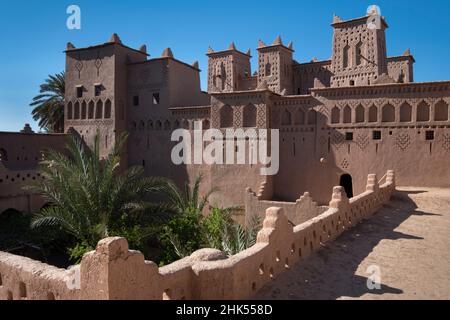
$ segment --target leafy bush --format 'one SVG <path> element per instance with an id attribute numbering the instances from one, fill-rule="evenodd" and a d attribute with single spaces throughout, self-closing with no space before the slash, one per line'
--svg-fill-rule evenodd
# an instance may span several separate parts
<path id="1" fill-rule="evenodd" d="M 228 229 L 232 224 L 232 220 L 226 209 L 212 208 L 208 216 L 204 218 L 203 223 L 203 230 L 207 246 L 220 249 L 222 248 L 222 243 L 224 231 Z"/>
<path id="2" fill-rule="evenodd" d="M 161 261 L 161 265 L 167 264 L 175 261 L 181 258 L 188 256 L 195 251 L 201 248 L 204 242 L 203 238 L 203 234 L 201 226 L 202 215 L 196 212 L 188 212 L 176 216 L 164 226 L 160 237 L 164 250 L 163 256 Z"/>
<path id="3" fill-rule="evenodd" d="M 80 263 L 82 258 L 84 254 L 95 249 L 92 246 L 87 243 L 83 241 L 83 242 L 76 243 L 74 247 L 68 248 L 68 252 L 70 260 L 71 261 L 76 264 Z"/>
<path id="4" fill-rule="evenodd" d="M 230 209 L 222 209 L 214 208 L 209 216 L 204 219 L 203 223 L 204 233 L 207 240 L 206 246 L 218 249 L 230 256 L 238 253 L 254 245 L 256 242 L 257 233 L 261 227 L 261 220 L 259 216 L 253 216 L 250 220 L 249 224 L 246 228 L 236 222 L 231 218 Z"/>
<path id="5" fill-rule="evenodd" d="M 205 216 L 195 213 L 189 213 L 180 215 L 171 220 L 165 228 L 161 239 L 164 246 L 165 255 L 161 262 L 161 265 L 167 264 L 189 255 L 202 248 L 214 248 L 222 251 L 230 256 L 238 253 L 252 246 L 256 243 L 256 239 L 257 233 L 261 226 L 261 219 L 255 216 L 246 228 L 234 221 L 231 216 L 232 209 L 211 208 L 209 215 Z"/>

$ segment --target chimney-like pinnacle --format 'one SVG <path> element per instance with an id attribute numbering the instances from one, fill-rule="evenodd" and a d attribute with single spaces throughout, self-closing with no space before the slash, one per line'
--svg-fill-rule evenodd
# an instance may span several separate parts
<path id="1" fill-rule="evenodd" d="M 228 50 L 236 50 L 236 47 L 234 43 L 235 42 L 231 42 L 231 43 L 228 48 Z"/>
<path id="2" fill-rule="evenodd" d="M 379 7 L 376 5 L 372 5 L 368 8 L 367 12 L 367 16 L 380 15 Z"/>
<path id="3" fill-rule="evenodd" d="M 258 42 L 258 48 L 261 48 L 266 47 L 266 44 L 260 39 Z"/>
<path id="4" fill-rule="evenodd" d="M 141 51 L 143 53 L 147 53 L 147 46 L 144 44 L 140 46 L 139 51 Z"/>
<path id="5" fill-rule="evenodd" d="M 403 56 L 411 56 L 411 52 L 409 48 L 403 53 Z"/>
<path id="6" fill-rule="evenodd" d="M 34 132 L 31 127 L 30 124 L 26 123 L 24 126 L 24 128 L 19 132 L 24 133 L 34 133 Z"/>
<path id="7" fill-rule="evenodd" d="M 172 58 L 174 57 L 171 49 L 170 48 L 166 48 L 166 50 L 165 48 L 161 55 L 161 57 L 168 57 Z"/>
<path id="8" fill-rule="evenodd" d="M 338 16 L 334 14 L 333 19 L 333 24 L 342 22 L 343 20 Z"/>
<path id="9" fill-rule="evenodd" d="M 199 69 L 199 62 L 198 61 L 194 61 L 192 64 L 192 68 L 193 67 L 197 69 Z"/>
<path id="10" fill-rule="evenodd" d="M 122 43 L 120 39 L 120 38 L 117 33 L 113 33 L 111 37 L 109 42 L 116 43 L 122 44 L 120 43 Z"/>
<path id="11" fill-rule="evenodd" d="M 212 46 L 209 46 L 207 52 L 209 54 L 214 53 L 214 50 L 210 47 Z"/>
<path id="12" fill-rule="evenodd" d="M 283 45 L 282 40 L 280 35 L 278 35 L 275 40 L 273 44 L 274 45 Z"/>
<path id="13" fill-rule="evenodd" d="M 75 48 L 75 46 L 70 42 L 68 42 L 66 48 L 68 50 L 76 49 Z"/>

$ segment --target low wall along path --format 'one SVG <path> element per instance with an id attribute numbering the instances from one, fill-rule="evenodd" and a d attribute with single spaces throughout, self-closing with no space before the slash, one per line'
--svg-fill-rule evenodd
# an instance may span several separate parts
<path id="1" fill-rule="evenodd" d="M 300 262 L 345 231 L 373 215 L 382 205 L 388 201 L 395 190 L 395 179 L 393 171 L 388 171 L 385 184 L 379 186 L 376 175 L 369 175 L 365 192 L 349 200 L 342 187 L 335 187 L 328 210 L 315 217 L 293 227 L 281 207 L 267 208 L 262 230 L 258 233 L 257 242 L 253 247 L 230 257 L 215 249 L 202 249 L 185 258 L 160 268 L 155 263 L 145 260 L 143 254 L 129 249 L 125 238 L 106 238 L 99 242 L 96 250 L 88 253 L 83 258 L 81 264 L 66 270 L 47 265 L 27 258 L 0 252 L 0 299 L 129 299 L 247 299 L 253 296 L 264 286 L 282 273 L 287 271 L 295 264 Z"/>

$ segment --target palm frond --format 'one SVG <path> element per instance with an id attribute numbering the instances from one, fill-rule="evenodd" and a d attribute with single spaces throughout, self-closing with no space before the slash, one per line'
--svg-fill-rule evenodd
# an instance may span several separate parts
<path id="1" fill-rule="evenodd" d="M 45 129 L 50 132 L 63 132 L 64 114 L 65 77 L 65 73 L 64 72 L 54 75 L 49 75 L 43 84 L 40 85 L 40 93 L 32 99 L 30 106 L 34 107 L 32 114 L 34 120 L 37 121 L 40 128 Z"/>
<path id="2" fill-rule="evenodd" d="M 95 137 L 92 149 L 88 149 L 79 136 L 70 135 L 66 147 L 65 153 L 49 150 L 44 152 L 44 160 L 40 163 L 39 170 L 44 180 L 30 184 L 27 188 L 39 194 L 52 203 L 51 207 L 44 209 L 34 217 L 32 225 L 34 229 L 44 226 L 58 226 L 66 233 L 70 234 L 84 243 L 94 247 L 100 239 L 109 235 L 117 219 L 127 212 L 134 216 L 133 223 L 146 226 L 163 221 L 175 210 L 170 206 L 150 203 L 144 200 L 148 194 L 162 191 L 167 184 L 167 180 L 162 178 L 142 177 L 143 171 L 142 167 L 133 167 L 123 172 L 117 170 L 120 163 L 121 148 L 125 143 L 126 135 L 121 136 L 113 150 L 104 160 L 100 159 L 99 136 Z M 134 224 L 127 227 L 133 228 Z"/>

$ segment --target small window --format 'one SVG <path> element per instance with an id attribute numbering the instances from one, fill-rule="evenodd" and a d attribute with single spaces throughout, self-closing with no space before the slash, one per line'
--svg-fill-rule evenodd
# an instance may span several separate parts
<path id="1" fill-rule="evenodd" d="M 348 141 L 353 141 L 353 132 L 346 132 L 345 136 L 345 140 Z"/>
<path id="2" fill-rule="evenodd" d="M 271 64 L 268 62 L 265 67 L 265 75 L 266 77 L 271 76 L 271 70 L 272 72 Z"/>
<path id="3" fill-rule="evenodd" d="M 100 96 L 102 91 L 102 85 L 95 85 L 94 89 L 95 93 L 95 96 Z"/>
<path id="4" fill-rule="evenodd" d="M 382 134 L 381 136 L 381 131 L 373 131 L 373 140 L 381 140 Z"/>
<path id="5" fill-rule="evenodd" d="M 152 98 L 153 96 L 153 103 L 154 105 L 158 105 L 160 102 L 160 97 L 159 93 L 153 93 Z"/>
<path id="6" fill-rule="evenodd" d="M 425 137 L 427 141 L 431 141 L 435 139 L 434 132 L 435 131 L 426 131 L 425 136 Z"/>
<path id="7" fill-rule="evenodd" d="M 78 86 L 77 88 L 76 86 L 76 94 L 77 98 L 82 98 L 83 96 L 83 88 L 82 86 Z"/>
<path id="8" fill-rule="evenodd" d="M 7 153 L 5 149 L 0 149 L 0 162 L 3 161 L 8 161 L 8 157 Z"/>
<path id="9" fill-rule="evenodd" d="M 355 85 L 355 81 L 354 80 L 350 80 L 350 86 L 354 86 Z"/>
<path id="10" fill-rule="evenodd" d="M 133 105 L 135 106 L 139 106 L 139 96 L 133 96 Z"/>

